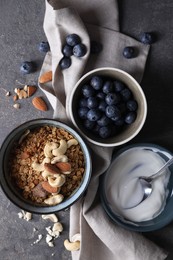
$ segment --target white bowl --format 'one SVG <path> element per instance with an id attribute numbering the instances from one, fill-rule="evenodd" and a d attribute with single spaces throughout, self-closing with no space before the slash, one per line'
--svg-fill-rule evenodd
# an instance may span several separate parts
<path id="1" fill-rule="evenodd" d="M 89 141 L 94 144 L 101 146 L 108 147 L 112 147 L 121 145 L 126 143 L 135 137 L 139 133 L 143 126 L 145 122 L 147 114 L 147 104 L 145 96 L 143 91 L 141 87 L 135 79 L 125 71 L 118 69 L 109 67 L 106 67 L 93 70 L 84 75 L 76 84 L 74 87 L 69 99 L 69 115 L 73 123 L 81 134 Z M 86 83 L 88 83 L 92 76 L 96 76 L 94 75 L 104 76 L 119 80 L 121 81 L 132 91 L 134 99 L 138 102 L 137 116 L 135 122 L 128 126 L 119 133 L 109 138 L 105 139 L 101 138 L 102 137 L 97 136 L 83 126 L 77 112 L 77 105 L 79 102 L 79 97 L 81 93 L 81 87 Z"/>

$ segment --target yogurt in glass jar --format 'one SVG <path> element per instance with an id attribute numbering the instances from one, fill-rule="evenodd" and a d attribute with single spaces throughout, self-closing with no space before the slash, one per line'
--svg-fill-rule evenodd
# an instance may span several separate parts
<path id="1" fill-rule="evenodd" d="M 114 213 L 127 220 L 138 222 L 150 220 L 154 218 L 159 215 L 162 211 L 164 209 L 169 192 L 168 188 L 167 188 L 170 176 L 170 171 L 168 167 L 165 171 L 163 175 L 157 178 L 152 181 L 152 186 L 153 190 L 149 197 L 143 200 L 144 192 L 141 182 L 139 179 L 140 176 L 150 176 L 158 170 L 164 165 L 166 161 L 154 148 L 140 146 L 131 148 L 125 151 L 115 158 L 108 170 L 107 175 L 105 186 L 106 188 L 106 196 L 107 202 L 109 206 Z M 165 156 L 169 156 L 166 153 L 165 151 Z"/>

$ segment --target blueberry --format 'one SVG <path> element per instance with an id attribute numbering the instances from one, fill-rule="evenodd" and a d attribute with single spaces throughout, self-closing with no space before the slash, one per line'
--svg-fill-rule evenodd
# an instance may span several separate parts
<path id="1" fill-rule="evenodd" d="M 112 81 L 106 81 L 104 84 L 102 89 L 103 93 L 108 94 L 108 93 L 113 91 L 113 86 Z"/>
<path id="2" fill-rule="evenodd" d="M 106 94 L 102 92 L 98 92 L 96 95 L 100 100 L 104 100 L 106 95 Z"/>
<path id="3" fill-rule="evenodd" d="M 116 104 L 120 101 L 120 96 L 115 93 L 110 92 L 110 93 L 107 94 L 105 98 L 105 100 L 107 104 L 107 105 L 111 105 Z"/>
<path id="4" fill-rule="evenodd" d="M 22 63 L 20 67 L 20 71 L 24 74 L 29 74 L 35 71 L 36 67 L 34 63 L 32 62 L 26 61 Z"/>
<path id="5" fill-rule="evenodd" d="M 105 115 L 103 115 L 97 122 L 98 125 L 101 126 L 106 126 L 110 124 L 111 120 Z"/>
<path id="6" fill-rule="evenodd" d="M 63 56 L 69 57 L 73 55 L 73 50 L 72 46 L 66 44 L 66 45 L 63 46 L 62 53 L 65 55 Z"/>
<path id="7" fill-rule="evenodd" d="M 115 121 L 114 124 L 117 126 L 123 126 L 125 122 L 124 123 L 124 119 L 125 118 L 121 117 Z"/>
<path id="8" fill-rule="evenodd" d="M 91 109 L 93 108 L 97 108 L 99 103 L 99 102 L 97 97 L 92 97 L 94 96 L 90 97 L 87 99 L 87 107 Z"/>
<path id="9" fill-rule="evenodd" d="M 126 101 L 130 99 L 132 95 L 132 93 L 128 88 L 124 88 L 120 93 L 122 97 L 123 100 Z"/>
<path id="10" fill-rule="evenodd" d="M 141 33 L 140 37 L 139 37 L 141 42 L 145 44 L 152 44 L 155 40 L 154 34 L 148 32 L 145 32 Z"/>
<path id="11" fill-rule="evenodd" d="M 131 124 L 136 120 L 136 116 L 137 116 L 135 112 L 131 112 L 127 113 L 127 115 L 125 117 L 125 123 L 129 125 L 130 124 Z"/>
<path id="12" fill-rule="evenodd" d="M 102 115 L 102 113 L 97 109 L 90 109 L 87 114 L 87 119 L 91 121 L 95 121 L 99 120 L 99 119 Z"/>
<path id="13" fill-rule="evenodd" d="M 103 81 L 101 77 L 99 76 L 94 76 L 91 78 L 90 85 L 96 90 L 100 90 L 101 89 L 103 85 Z"/>
<path id="14" fill-rule="evenodd" d="M 90 85 L 86 84 L 82 86 L 82 93 L 84 97 L 88 97 L 87 98 L 95 95 L 95 91 Z"/>
<path id="15" fill-rule="evenodd" d="M 79 107 L 87 107 L 87 99 L 85 98 L 81 98 L 79 101 Z"/>
<path id="16" fill-rule="evenodd" d="M 128 46 L 124 48 L 123 52 L 123 56 L 128 59 L 133 58 L 137 55 L 135 55 L 135 51 L 134 47 Z"/>
<path id="17" fill-rule="evenodd" d="M 121 117 L 121 113 L 119 109 L 115 106 L 113 105 L 108 106 L 106 107 L 106 111 L 105 112 L 106 116 L 110 118 L 114 121 L 119 118 Z"/>
<path id="18" fill-rule="evenodd" d="M 87 114 L 89 110 L 87 107 L 82 107 L 78 109 L 78 114 L 81 119 L 87 119 Z"/>
<path id="19" fill-rule="evenodd" d="M 73 47 L 74 46 L 80 43 L 81 41 L 80 37 L 76 34 L 71 34 L 67 36 L 66 39 L 66 43 L 71 46 Z"/>
<path id="20" fill-rule="evenodd" d="M 80 43 L 76 45 L 73 47 L 73 52 L 74 56 L 78 57 L 82 57 L 86 54 L 87 50 L 86 46 L 84 44 Z"/>
<path id="21" fill-rule="evenodd" d="M 49 43 L 46 41 L 47 42 L 42 41 L 41 43 L 40 41 L 38 48 L 40 52 L 45 52 L 45 53 L 49 51 L 50 49 Z"/>
<path id="22" fill-rule="evenodd" d="M 119 92 L 123 90 L 125 88 L 125 84 L 122 82 L 118 80 L 117 80 L 113 82 L 114 84 L 114 88 L 115 92 Z"/>
<path id="23" fill-rule="evenodd" d="M 64 57 L 60 60 L 59 65 L 62 70 L 69 68 L 71 65 L 71 61 L 70 57 Z"/>
<path id="24" fill-rule="evenodd" d="M 100 137 L 105 139 L 106 138 L 110 137 L 111 135 L 111 128 L 108 126 L 102 126 L 104 127 L 100 127 L 99 132 Z"/>
<path id="25" fill-rule="evenodd" d="M 99 103 L 98 108 L 100 111 L 105 112 L 107 105 L 107 103 L 103 100 L 102 99 Z"/>
<path id="26" fill-rule="evenodd" d="M 102 44 L 98 42 L 94 41 L 91 41 L 90 44 L 90 50 L 91 54 L 97 54 L 101 52 L 103 48 Z"/>
<path id="27" fill-rule="evenodd" d="M 86 129 L 87 128 L 89 130 L 93 130 L 93 129 L 95 126 L 95 122 L 93 121 L 91 121 L 87 119 L 84 121 L 84 125 Z"/>
<path id="28" fill-rule="evenodd" d="M 126 105 L 128 110 L 131 111 L 136 111 L 138 107 L 138 104 L 136 100 L 130 100 L 128 101 L 127 101 Z"/>

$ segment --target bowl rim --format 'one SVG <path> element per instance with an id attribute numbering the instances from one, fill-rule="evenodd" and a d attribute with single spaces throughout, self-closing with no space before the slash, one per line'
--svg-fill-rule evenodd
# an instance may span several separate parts
<path id="1" fill-rule="evenodd" d="M 113 212 L 112 211 L 108 205 L 107 202 L 106 196 L 104 190 L 104 183 L 106 178 L 106 174 L 114 159 L 121 154 L 126 151 L 132 148 L 139 147 L 148 147 L 155 148 L 158 150 L 162 150 L 166 152 L 171 157 L 173 154 L 170 150 L 160 145 L 158 145 L 154 143 L 149 143 L 145 142 L 147 143 L 138 143 L 132 144 L 125 146 L 117 151 L 115 151 L 112 157 L 111 163 L 107 170 L 106 170 L 100 178 L 99 185 L 99 194 L 101 202 L 101 204 L 106 213 L 110 218 L 113 222 L 118 224 L 125 229 L 137 232 L 149 232 L 158 230 L 164 227 L 170 223 L 173 219 L 173 214 L 171 215 L 168 211 L 168 215 L 165 217 L 164 221 L 160 219 L 160 214 L 164 214 L 162 212 L 157 216 L 151 220 L 140 222 L 138 222 L 138 225 L 133 224 L 132 225 L 133 221 L 124 221 Z M 144 226 L 140 226 L 141 223 L 146 223 L 146 225 Z M 170 199 L 173 200 L 172 193 L 170 195 Z M 158 222 L 154 223 L 152 220 L 158 220 Z M 149 221 L 151 223 L 153 222 L 153 224 L 149 225 Z M 172 176 L 172 180 L 173 180 L 173 176 L 171 174 L 170 178 Z M 173 170 L 173 164 L 172 166 L 172 172 Z"/>
<path id="2" fill-rule="evenodd" d="M 74 125 L 78 130 L 80 134 L 86 138 L 87 140 L 93 144 L 100 146 L 107 147 L 114 147 L 122 145 L 128 142 L 134 138 L 141 130 L 146 120 L 147 114 L 147 103 L 146 98 L 144 92 L 142 88 L 136 80 L 130 74 L 125 71 L 121 69 L 110 67 L 100 67 L 102 68 L 97 68 L 90 71 L 83 75 L 74 86 L 70 95 L 69 100 L 69 115 L 71 120 Z M 134 82 L 138 89 L 141 95 L 143 100 L 144 112 L 143 117 L 141 121 L 140 125 L 133 134 L 129 137 L 121 141 L 114 143 L 115 142 L 111 143 L 98 142 L 89 137 L 83 133 L 83 132 L 78 126 L 73 115 L 72 105 L 73 101 L 73 96 L 77 88 L 81 83 L 84 79 L 91 75 L 91 74 L 103 71 L 114 71 L 120 73 L 124 75 L 128 78 L 133 82 Z"/>
<path id="3" fill-rule="evenodd" d="M 13 129 L 6 137 L 3 142 L 0 149 L 0 185 L 4 193 L 11 202 L 20 208 L 33 213 L 40 214 L 49 214 L 57 212 L 65 209 L 69 207 L 77 201 L 83 194 L 87 188 L 89 184 L 91 176 L 92 168 L 92 164 L 91 157 L 89 149 L 86 144 L 82 138 L 78 133 L 78 132 L 71 127 L 66 124 L 59 121 L 55 119 L 43 118 L 34 119 L 27 121 Z M 60 204 L 52 206 L 44 206 L 34 205 L 34 203 L 27 202 L 25 199 L 23 199 L 11 190 L 6 179 L 4 172 L 4 158 L 6 154 L 6 150 L 12 141 L 15 136 L 20 133 L 25 133 L 26 129 L 44 126 L 42 125 L 51 125 L 64 128 L 64 129 L 72 134 L 79 142 L 85 154 L 84 154 L 87 167 L 85 171 L 85 177 L 79 187 L 72 196 L 65 200 L 60 203 Z"/>

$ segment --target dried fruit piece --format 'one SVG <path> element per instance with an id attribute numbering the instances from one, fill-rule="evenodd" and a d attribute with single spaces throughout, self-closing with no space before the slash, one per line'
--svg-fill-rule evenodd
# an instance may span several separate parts
<path id="1" fill-rule="evenodd" d="M 41 183 L 38 184 L 38 185 L 33 188 L 32 192 L 34 197 L 45 198 L 46 198 L 47 194 L 46 190 L 44 189 L 43 188 Z"/>
<path id="2" fill-rule="evenodd" d="M 42 111 L 47 111 L 48 110 L 47 105 L 44 100 L 40 97 L 35 97 L 32 99 L 32 103 L 35 108 Z"/>
<path id="3" fill-rule="evenodd" d="M 58 168 L 56 167 L 57 166 L 50 163 L 45 163 L 44 166 L 45 170 L 53 174 L 59 174 L 60 172 Z"/>
<path id="4" fill-rule="evenodd" d="M 45 181 L 41 183 L 42 186 L 44 190 L 45 190 L 50 193 L 56 193 L 58 189 L 57 187 L 53 187 L 47 182 L 49 181 Z"/>
<path id="5" fill-rule="evenodd" d="M 56 163 L 56 166 L 63 172 L 67 172 L 71 171 L 71 164 L 67 162 L 60 162 Z"/>
<path id="6" fill-rule="evenodd" d="M 18 95 L 14 95 L 13 98 L 14 103 L 18 98 Z"/>
<path id="7" fill-rule="evenodd" d="M 37 88 L 36 86 L 32 86 L 28 85 L 27 87 L 27 91 L 28 97 L 30 97 L 36 92 Z"/>
<path id="8" fill-rule="evenodd" d="M 39 81 L 39 83 L 45 83 L 51 81 L 52 81 L 52 71 L 49 71 L 44 73 L 40 76 Z"/>

